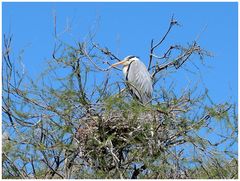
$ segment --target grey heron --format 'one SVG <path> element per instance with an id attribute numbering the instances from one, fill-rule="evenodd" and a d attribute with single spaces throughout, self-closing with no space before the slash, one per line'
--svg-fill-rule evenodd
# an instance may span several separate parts
<path id="1" fill-rule="evenodd" d="M 151 101 L 153 89 L 151 76 L 143 62 L 137 57 L 135 56 L 127 56 L 121 61 L 112 65 L 111 66 L 111 67 L 115 67 L 118 65 L 123 65 L 123 73 L 125 77 L 126 81 L 126 83 L 133 97 L 137 98 L 141 103 L 145 104 Z"/>

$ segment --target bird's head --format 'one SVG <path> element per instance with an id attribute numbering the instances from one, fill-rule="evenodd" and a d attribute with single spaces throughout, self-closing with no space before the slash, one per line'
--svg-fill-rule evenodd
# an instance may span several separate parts
<path id="1" fill-rule="evenodd" d="M 123 65 L 124 67 L 129 65 L 130 64 L 134 61 L 138 59 L 138 57 L 136 56 L 131 55 L 126 57 L 121 61 L 111 65 L 111 67 L 115 67 L 119 65 Z"/>

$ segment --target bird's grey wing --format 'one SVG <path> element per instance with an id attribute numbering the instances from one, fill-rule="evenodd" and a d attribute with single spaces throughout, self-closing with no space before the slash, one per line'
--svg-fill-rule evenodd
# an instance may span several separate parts
<path id="1" fill-rule="evenodd" d="M 151 76 L 147 70 L 146 66 L 140 61 L 133 61 L 129 68 L 128 75 L 127 79 L 130 85 L 129 86 L 135 95 L 144 103 L 145 103 L 151 100 L 153 90 Z"/>

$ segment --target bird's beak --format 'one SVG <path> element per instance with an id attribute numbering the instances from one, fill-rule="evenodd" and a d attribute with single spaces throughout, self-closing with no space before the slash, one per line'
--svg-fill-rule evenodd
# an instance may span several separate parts
<path id="1" fill-rule="evenodd" d="M 122 64 L 126 62 L 126 60 L 123 60 L 121 61 L 111 65 L 110 67 L 112 68 Z"/>

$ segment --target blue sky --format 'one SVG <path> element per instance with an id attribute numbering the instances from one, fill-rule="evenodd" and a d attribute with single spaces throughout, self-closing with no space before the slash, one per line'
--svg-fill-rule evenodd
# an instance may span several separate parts
<path id="1" fill-rule="evenodd" d="M 212 52 L 215 56 L 211 58 L 206 58 L 206 63 L 210 68 L 199 65 L 201 74 L 195 69 L 192 70 L 193 73 L 186 71 L 180 71 L 172 75 L 169 79 L 176 79 L 176 88 L 180 90 L 185 87 L 189 82 L 194 83 L 201 80 L 201 88 L 207 87 L 210 95 L 216 103 L 228 101 L 231 96 L 230 101 L 236 103 L 238 99 L 237 90 L 238 46 L 237 3 L 56 3 L 52 3 L 3 3 L 3 33 L 7 33 L 10 31 L 13 35 L 13 47 L 14 57 L 18 57 L 20 53 L 24 48 L 23 61 L 29 73 L 32 77 L 36 77 L 45 67 L 46 60 L 51 59 L 54 44 L 53 27 L 53 13 L 55 12 L 57 16 L 57 20 L 58 34 L 63 30 L 67 22 L 71 22 L 72 28 L 70 35 L 66 36 L 66 40 L 70 42 L 74 40 L 85 40 L 87 33 L 91 30 L 97 30 L 95 41 L 108 48 L 117 55 L 122 58 L 128 55 L 137 55 L 147 64 L 151 39 L 157 40 L 161 38 L 168 27 L 170 18 L 173 14 L 181 25 L 173 29 L 160 49 L 159 52 L 163 53 L 170 45 L 191 43 L 207 24 L 206 30 L 202 34 L 198 42 L 201 47 Z M 164 87 L 165 82 L 161 80 Z M 196 64 L 200 64 L 198 60 Z"/>

